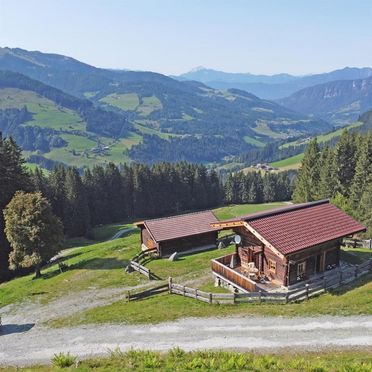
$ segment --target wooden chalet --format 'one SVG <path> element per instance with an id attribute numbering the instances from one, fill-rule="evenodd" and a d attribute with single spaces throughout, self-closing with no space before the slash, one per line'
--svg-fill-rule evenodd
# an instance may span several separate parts
<path id="1" fill-rule="evenodd" d="M 337 268 L 340 263 L 340 247 L 342 238 L 367 230 L 364 226 L 360 224 L 326 200 L 288 206 L 215 223 L 211 226 L 220 229 L 232 229 L 238 236 L 235 253 L 212 261 L 212 270 L 217 279 L 224 281 L 240 291 L 255 291 L 257 288 L 256 284 L 266 282 L 286 287 L 322 274 L 323 272 Z"/>
<path id="2" fill-rule="evenodd" d="M 163 218 L 142 221 L 135 224 L 141 229 L 141 245 L 143 250 L 156 248 L 160 257 L 166 257 L 171 255 L 175 252 L 182 253 L 205 250 L 215 248 L 219 229 L 210 226 L 218 221 L 214 214 L 210 211 L 204 211 L 202 212 L 192 213 Z"/>

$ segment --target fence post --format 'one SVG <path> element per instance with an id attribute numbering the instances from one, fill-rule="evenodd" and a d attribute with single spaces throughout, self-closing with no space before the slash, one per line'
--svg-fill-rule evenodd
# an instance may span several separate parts
<path id="1" fill-rule="evenodd" d="M 185 286 L 183 286 L 183 295 L 185 298 L 185 294 L 186 290 L 185 292 Z"/>
<path id="2" fill-rule="evenodd" d="M 289 298 L 289 292 L 286 292 L 285 297 L 285 302 L 287 305 Z"/>
<path id="3" fill-rule="evenodd" d="M 233 304 L 237 303 L 236 302 L 236 294 L 234 289 L 233 296 Z"/>
<path id="4" fill-rule="evenodd" d="M 306 300 L 309 300 L 309 284 L 305 284 L 306 290 Z"/>
<path id="5" fill-rule="evenodd" d="M 261 289 L 260 291 L 259 289 L 259 303 L 261 303 L 262 299 L 261 297 L 262 293 Z"/>
<path id="6" fill-rule="evenodd" d="M 212 304 L 212 293 L 209 293 L 209 303 Z"/>
<path id="7" fill-rule="evenodd" d="M 195 299 L 198 299 L 198 289 L 195 289 Z"/>
<path id="8" fill-rule="evenodd" d="M 130 296 L 131 298 L 130 289 L 127 294 L 127 299 L 129 303 L 130 301 Z"/>
<path id="9" fill-rule="evenodd" d="M 172 277 L 170 277 L 168 278 L 168 282 L 169 294 L 173 293 L 172 292 Z"/>
<path id="10" fill-rule="evenodd" d="M 327 287 L 326 285 L 327 283 L 326 284 L 327 280 L 325 276 L 323 279 L 323 287 L 325 291 Z"/>

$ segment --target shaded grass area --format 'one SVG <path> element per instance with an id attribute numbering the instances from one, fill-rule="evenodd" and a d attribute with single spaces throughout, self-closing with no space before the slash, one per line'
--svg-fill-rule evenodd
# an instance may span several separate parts
<path id="1" fill-rule="evenodd" d="M 291 371 L 314 372 L 340 371 L 357 372 L 370 372 L 372 368 L 372 351 L 354 351 L 305 353 L 259 354 L 244 352 L 222 351 L 200 351 L 186 352 L 179 348 L 175 348 L 166 353 L 150 351 L 131 350 L 123 353 L 118 349 L 109 352 L 108 357 L 95 358 L 82 361 L 77 367 L 70 367 L 77 371 L 126 371 L 133 370 L 142 371 L 146 370 L 167 371 L 183 371 L 187 370 L 210 371 Z M 46 366 L 35 366 L 20 368 L 0 368 L 0 371 L 13 371 L 17 370 L 40 371 L 61 370 L 56 367 Z"/>
<path id="2" fill-rule="evenodd" d="M 344 316 L 365 314 L 372 315 L 372 273 L 360 278 L 356 281 L 333 291 L 300 303 L 282 304 L 273 304 L 243 303 L 232 305 L 212 305 L 192 299 L 173 294 L 163 294 L 134 302 L 119 301 L 107 306 L 98 307 L 77 314 L 71 317 L 59 319 L 50 324 L 55 327 L 73 326 L 84 324 L 107 323 L 122 323 L 131 324 L 156 323 L 190 317 L 228 316 L 237 315 L 246 316 L 250 315 L 267 316 L 300 316 L 333 315 Z"/>
<path id="3" fill-rule="evenodd" d="M 341 260 L 356 265 L 360 264 L 366 261 L 367 260 L 372 259 L 372 250 L 367 248 L 359 248 L 344 247 L 341 251 Z"/>

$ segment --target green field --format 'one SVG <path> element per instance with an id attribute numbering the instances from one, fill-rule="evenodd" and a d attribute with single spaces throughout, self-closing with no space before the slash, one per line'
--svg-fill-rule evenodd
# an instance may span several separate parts
<path id="1" fill-rule="evenodd" d="M 256 127 L 252 128 L 253 130 L 259 134 L 266 135 L 264 136 L 268 136 L 274 139 L 282 139 L 286 137 L 286 135 L 284 134 L 279 133 L 275 132 L 270 128 L 266 122 L 262 121 L 261 121 L 256 124 Z"/>
<path id="2" fill-rule="evenodd" d="M 145 117 L 149 115 L 154 111 L 159 110 L 163 108 L 161 101 L 155 96 L 151 96 L 149 97 L 143 97 L 140 105 L 137 109 L 137 111 L 140 115 Z"/>
<path id="3" fill-rule="evenodd" d="M 106 96 L 100 100 L 100 101 L 119 108 L 125 111 L 132 111 L 136 109 L 139 105 L 140 101 L 137 94 L 133 93 L 121 94 L 117 93 L 113 93 Z"/>
<path id="4" fill-rule="evenodd" d="M 323 143 L 328 141 L 336 137 L 339 137 L 345 129 L 349 129 L 358 127 L 362 125 L 364 123 L 360 122 L 355 122 L 355 123 L 328 133 L 321 135 L 317 136 L 317 139 L 318 143 Z M 300 139 L 298 140 L 289 142 L 284 144 L 279 147 L 282 148 L 287 148 L 291 146 L 295 146 L 303 144 L 308 142 L 308 140 Z"/>
<path id="5" fill-rule="evenodd" d="M 304 156 L 304 152 L 299 154 L 291 157 L 278 161 L 270 163 L 271 166 L 279 168 L 280 170 L 297 169 L 299 168 L 302 160 Z"/>
<path id="6" fill-rule="evenodd" d="M 246 143 L 254 145 L 260 147 L 264 147 L 265 145 L 266 144 L 260 141 L 255 138 L 248 136 L 244 136 L 244 138 L 243 138 Z"/>
<path id="7" fill-rule="evenodd" d="M 161 352 L 134 350 L 123 352 L 118 349 L 109 351 L 107 356 L 80 361 L 77 366 L 72 365 L 68 370 L 81 371 L 130 371 L 134 370 L 141 371 L 185 371 L 189 370 L 204 371 L 217 371 L 290 372 L 370 372 L 372 368 L 372 351 L 344 351 L 340 352 L 332 351 L 294 353 L 289 351 L 278 354 L 258 354 L 245 352 L 227 351 L 196 351 L 186 352 L 179 348 L 175 348 L 167 352 Z M 57 366 L 46 365 L 20 368 L 0 368 L 0 371 L 28 371 L 33 372 L 56 371 L 62 370 Z"/>
<path id="8" fill-rule="evenodd" d="M 0 109 L 12 108 L 16 108 L 20 109 L 26 106 L 29 112 L 33 114 L 33 120 L 30 121 L 24 124 L 29 125 L 58 130 L 76 130 L 85 131 L 86 127 L 86 123 L 74 111 L 64 108 L 60 108 L 52 101 L 40 96 L 34 92 L 16 89 L 14 88 L 7 88 L 3 89 L 0 89 Z"/>

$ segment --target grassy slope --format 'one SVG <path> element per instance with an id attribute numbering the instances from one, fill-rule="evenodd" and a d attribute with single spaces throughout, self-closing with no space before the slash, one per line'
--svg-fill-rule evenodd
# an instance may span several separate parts
<path id="1" fill-rule="evenodd" d="M 45 128 L 51 128 L 59 131 L 63 129 L 64 133 L 59 135 L 68 142 L 66 147 L 52 149 L 51 151 L 43 155 L 50 159 L 79 167 L 101 164 L 111 161 L 117 164 L 131 161 L 125 153 L 132 146 L 141 142 L 142 137 L 136 133 L 129 133 L 128 137 L 118 141 L 105 137 L 99 136 L 92 134 L 93 139 L 80 135 L 72 131 L 78 131 L 85 132 L 86 128 L 86 124 L 77 113 L 71 110 L 59 107 L 51 100 L 44 98 L 33 92 L 11 88 L 0 89 L 0 109 L 11 108 L 23 108 L 25 105 L 29 111 L 33 114 L 33 119 L 23 125 L 37 126 Z M 111 147 L 103 153 L 99 154 L 92 153 L 91 149 L 97 146 L 98 141 L 104 145 Z M 134 98 L 131 96 L 126 99 L 133 102 Z M 33 152 L 27 152 L 26 156 L 31 155 Z"/>
<path id="2" fill-rule="evenodd" d="M 270 163 L 270 165 L 271 165 L 280 169 L 281 170 L 294 169 L 298 169 L 304 156 L 304 152 L 300 154 L 296 155 L 282 160 Z"/>
<path id="3" fill-rule="evenodd" d="M 222 351 L 198 351 L 186 352 L 177 348 L 166 353 L 160 352 L 133 350 L 122 352 L 118 350 L 110 351 L 107 357 L 84 360 L 75 367 L 70 367 L 77 371 L 86 371 L 90 370 L 101 371 L 127 371 L 132 370 L 145 371 L 183 371 L 187 370 L 210 371 L 278 371 L 325 372 L 329 371 L 370 372 L 372 367 L 372 351 L 346 351 L 338 352 L 332 351 L 312 353 L 294 353 L 289 351 L 278 354 L 256 354 L 244 352 Z M 4 369 L 0 367 L 0 371 L 41 371 L 60 370 L 49 366 L 37 366 L 21 368 L 10 368 Z"/>
<path id="4" fill-rule="evenodd" d="M 349 129 L 361 126 L 364 123 L 360 122 L 356 122 L 350 125 L 336 130 L 322 135 L 317 136 L 317 139 L 318 143 L 322 143 L 330 140 L 333 138 L 340 136 L 345 129 Z M 295 146 L 303 143 L 303 140 L 299 140 L 293 141 L 286 143 L 281 146 L 281 148 L 286 148 L 291 146 Z"/>
<path id="5" fill-rule="evenodd" d="M 239 314 L 276 315 L 287 316 L 328 314 L 339 315 L 362 314 L 372 314 L 372 275 L 368 275 L 351 286 L 315 298 L 306 303 L 282 305 L 278 304 L 247 304 L 219 306 L 210 305 L 180 296 L 164 294 L 134 302 L 119 301 L 110 305 L 94 308 L 72 316 L 54 321 L 51 325 L 60 326 L 93 323 L 115 322 L 132 323 L 158 322 L 192 316 L 219 316 Z M 28 300 L 46 302 L 69 293 L 90 288 L 127 287 L 148 283 L 147 279 L 137 273 L 127 274 L 123 269 L 131 258 L 139 251 L 139 232 L 134 232 L 121 239 L 99 243 L 80 239 L 70 242 L 70 246 L 77 247 L 64 252 L 69 270 L 61 274 L 56 265 L 43 270 L 44 278 L 32 281 L 32 275 L 25 276 L 0 285 L 0 293 L 1 305 Z M 210 266 L 210 259 L 229 253 L 235 248 L 231 247 L 222 251 L 214 250 L 183 257 L 177 261 L 156 260 L 146 264 L 152 271 L 163 279 L 173 276 L 175 282 L 183 283 L 188 280 L 196 281 L 200 289 L 210 291 L 214 289 Z M 230 206 L 214 210 L 219 219 L 229 218 L 239 215 L 266 209 L 280 205 L 280 202 L 262 205 Z M 125 224 L 113 224 L 96 228 L 93 236 L 98 240 L 107 239 L 121 229 L 130 226 Z M 357 263 L 372 256 L 372 251 L 365 249 L 348 249 L 343 254 L 343 259 Z"/>

